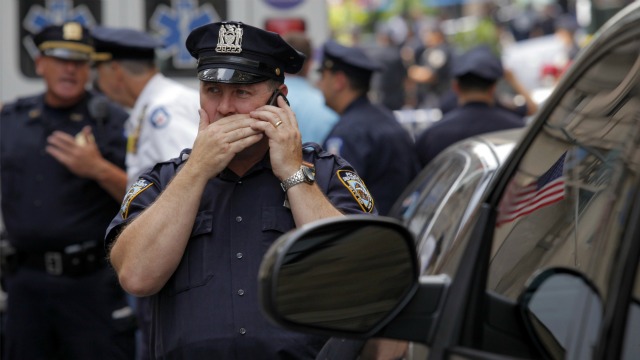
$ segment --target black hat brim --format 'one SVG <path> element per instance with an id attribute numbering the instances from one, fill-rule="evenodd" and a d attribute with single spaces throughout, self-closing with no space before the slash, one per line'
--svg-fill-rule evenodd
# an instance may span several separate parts
<path id="1" fill-rule="evenodd" d="M 204 69 L 198 72 L 198 76 L 199 80 L 207 82 L 229 83 L 238 84 L 252 84 L 264 81 L 269 79 L 269 77 L 235 69 L 227 68 L 212 68 L 208 69 Z"/>

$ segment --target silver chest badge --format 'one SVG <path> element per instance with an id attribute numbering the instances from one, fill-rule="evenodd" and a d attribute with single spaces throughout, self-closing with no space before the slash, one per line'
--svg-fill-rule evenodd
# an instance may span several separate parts
<path id="1" fill-rule="evenodd" d="M 218 42 L 216 48 L 216 52 L 221 53 L 239 53 L 243 50 L 241 46 L 242 42 L 243 29 L 239 25 L 227 24 L 222 24 L 219 31 L 219 35 Z"/>

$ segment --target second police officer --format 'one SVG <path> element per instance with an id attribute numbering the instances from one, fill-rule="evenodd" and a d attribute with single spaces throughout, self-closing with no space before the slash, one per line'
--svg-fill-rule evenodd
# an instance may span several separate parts
<path id="1" fill-rule="evenodd" d="M 324 149 L 347 160 L 367 183 L 376 203 L 376 207 L 381 215 L 386 215 L 397 198 L 418 173 L 419 167 L 412 140 L 409 133 L 395 118 L 392 112 L 385 107 L 372 104 L 367 95 L 369 90 L 372 73 L 380 69 L 380 65 L 369 58 L 362 49 L 355 47 L 347 47 L 330 40 L 324 45 L 319 86 L 323 92 L 327 105 L 340 114 L 340 119 L 329 134 L 324 144 Z"/>

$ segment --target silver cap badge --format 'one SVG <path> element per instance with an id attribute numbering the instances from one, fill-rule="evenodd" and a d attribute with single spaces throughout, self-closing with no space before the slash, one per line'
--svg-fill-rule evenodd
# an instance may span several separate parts
<path id="1" fill-rule="evenodd" d="M 220 27 L 218 41 L 216 48 L 216 52 L 221 53 L 240 53 L 242 50 L 242 40 L 243 30 L 240 25 L 226 24 L 222 24 Z"/>

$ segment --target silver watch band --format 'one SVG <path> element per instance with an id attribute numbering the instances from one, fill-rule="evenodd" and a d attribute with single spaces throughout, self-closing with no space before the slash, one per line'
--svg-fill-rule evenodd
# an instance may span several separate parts
<path id="1" fill-rule="evenodd" d="M 284 192 L 286 192 L 292 187 L 298 184 L 305 182 L 305 180 L 304 175 L 302 169 L 297 170 L 293 175 L 286 179 L 281 183 L 281 186 Z"/>

